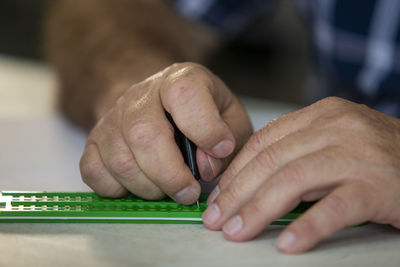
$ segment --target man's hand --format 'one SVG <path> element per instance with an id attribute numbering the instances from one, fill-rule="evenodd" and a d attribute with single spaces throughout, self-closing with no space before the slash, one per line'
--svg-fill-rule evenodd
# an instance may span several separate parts
<path id="1" fill-rule="evenodd" d="M 306 251 L 322 239 L 345 227 L 368 221 L 400 227 L 400 120 L 371 109 L 342 99 L 330 97 L 295 112 L 281 117 L 267 125 L 252 136 L 222 176 L 218 185 L 209 198 L 209 207 L 203 215 L 203 221 L 208 228 L 216 230 L 222 229 L 226 238 L 235 241 L 243 241 L 255 237 L 270 223 L 291 210 L 302 201 L 312 201 L 320 199 L 314 206 L 284 230 L 276 242 L 280 250 L 287 253 L 297 253 Z"/>
<path id="2" fill-rule="evenodd" d="M 190 204 L 197 200 L 200 193 L 200 186 L 189 170 L 175 142 L 173 128 L 166 118 L 165 111 L 170 113 L 179 129 L 198 146 L 197 161 L 201 177 L 204 181 L 211 181 L 224 169 L 237 150 L 246 142 L 253 131 L 245 110 L 223 82 L 204 67 L 191 63 L 183 63 L 173 65 L 143 81 L 126 89 L 102 117 L 90 133 L 80 164 L 82 178 L 92 189 L 103 196 L 116 197 L 123 196 L 128 191 L 147 199 L 160 199 L 167 194 L 179 203 Z"/>

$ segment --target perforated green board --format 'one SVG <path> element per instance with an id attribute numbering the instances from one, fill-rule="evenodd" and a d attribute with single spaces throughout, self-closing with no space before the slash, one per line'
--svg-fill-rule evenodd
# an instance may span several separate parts
<path id="1" fill-rule="evenodd" d="M 187 206 L 178 204 L 171 199 L 167 199 L 160 201 L 149 201 L 141 199 L 133 195 L 117 199 L 104 198 L 94 193 L 68 192 L 1 192 L 0 197 L 0 222 L 6 223 L 27 222 L 51 222 L 96 223 L 96 222 L 107 223 L 202 223 L 201 215 L 207 207 L 206 201 L 207 195 L 203 194 L 200 198 L 200 209 L 196 204 Z M 278 225 L 286 225 L 295 219 L 308 208 L 312 204 L 306 203 L 301 203 L 297 208 L 280 219 L 272 223 Z"/>

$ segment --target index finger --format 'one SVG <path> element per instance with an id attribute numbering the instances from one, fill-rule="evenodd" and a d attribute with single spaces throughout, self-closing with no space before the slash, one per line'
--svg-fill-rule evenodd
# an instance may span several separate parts
<path id="1" fill-rule="evenodd" d="M 249 140 L 238 154 L 233 160 L 221 177 L 220 181 L 215 189 L 211 194 L 209 198 L 209 202 L 212 202 L 218 195 L 222 191 L 229 185 L 231 181 L 240 171 L 245 166 L 263 150 L 270 145 L 280 139 L 290 134 L 305 128 L 309 126 L 312 122 L 321 115 L 321 111 L 327 113 L 328 113 L 327 109 L 335 109 L 337 105 L 346 102 L 333 97 L 321 100 L 314 104 L 293 112 L 284 115 L 270 122 L 251 136 Z"/>
<path id="2" fill-rule="evenodd" d="M 303 128 L 310 123 L 310 118 L 302 115 L 307 111 L 303 110 L 299 110 L 294 112 L 284 115 L 269 123 L 261 129 L 254 133 L 240 151 L 222 175 L 218 184 L 209 197 L 208 202 L 209 204 L 213 202 L 219 194 L 221 192 L 230 184 L 233 178 L 237 176 L 242 169 L 263 150 L 270 145 L 285 136 L 295 132 Z M 295 122 L 294 118 L 298 118 Z"/>
<path id="3" fill-rule="evenodd" d="M 174 131 L 172 126 L 168 121 L 156 90 L 153 90 L 146 98 L 146 102 L 135 105 L 135 103 L 128 103 L 123 116 L 123 124 L 122 131 L 125 140 L 134 155 L 139 167 L 145 175 L 165 193 L 178 202 L 182 204 L 190 204 L 194 202 L 198 199 L 200 192 L 200 185 L 194 178 L 189 168 L 185 163 L 182 155 L 174 139 Z"/>

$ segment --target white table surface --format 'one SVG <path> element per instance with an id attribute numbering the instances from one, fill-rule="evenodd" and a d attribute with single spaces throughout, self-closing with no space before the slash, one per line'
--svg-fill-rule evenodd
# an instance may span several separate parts
<path id="1" fill-rule="evenodd" d="M 300 255 L 287 255 L 279 253 L 275 247 L 275 240 L 282 228 L 278 227 L 268 227 L 257 239 L 243 243 L 234 243 L 225 240 L 220 232 L 211 231 L 200 225 L 130 224 L 4 224 L 0 225 L 0 266 L 208 266 L 400 266 L 400 232 L 388 226 L 370 224 L 366 226 L 346 229 L 324 241 L 310 252 Z M 68 123 L 55 110 L 56 83 L 53 72 L 49 68 L 42 64 L 0 56 L 0 190 L 88 191 L 89 189 L 80 179 L 78 163 L 85 141 L 86 133 Z M 268 121 L 295 108 L 289 105 L 246 98 L 241 99 L 248 108 L 255 127 L 259 128 Z"/>

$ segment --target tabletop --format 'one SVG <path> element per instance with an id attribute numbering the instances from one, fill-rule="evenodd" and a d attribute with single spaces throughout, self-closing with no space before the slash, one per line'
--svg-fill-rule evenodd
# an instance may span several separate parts
<path id="1" fill-rule="evenodd" d="M 360 266 L 400 266 L 400 233 L 390 226 L 370 224 L 364 226 L 347 228 L 320 243 L 316 248 L 307 253 L 299 255 L 284 255 L 275 248 L 275 240 L 283 227 L 267 227 L 263 233 L 252 241 L 237 243 L 226 241 L 220 232 L 208 230 L 202 225 L 150 224 L 70 224 L 64 223 L 52 224 L 48 223 L 26 224 L 2 223 L 0 227 L 0 266 L 178 266 Z M 68 122 L 56 110 L 57 83 L 53 71 L 47 66 L 41 63 L 0 56 L 0 190 L 71 191 L 91 191 L 80 179 L 78 163 L 85 141 L 86 133 Z M 249 98 L 240 97 L 249 112 L 256 130 L 261 127 L 270 120 L 298 108 L 292 105 Z"/>

